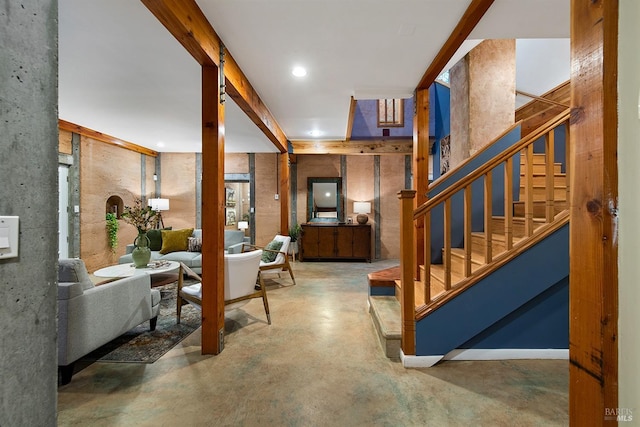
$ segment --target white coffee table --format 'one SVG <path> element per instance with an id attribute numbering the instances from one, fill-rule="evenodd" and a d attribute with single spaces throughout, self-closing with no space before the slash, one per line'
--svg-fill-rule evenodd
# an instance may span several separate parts
<path id="1" fill-rule="evenodd" d="M 177 280 L 177 272 L 180 266 L 179 262 L 169 261 L 167 264 L 157 267 L 136 268 L 131 264 L 119 264 L 105 267 L 95 271 L 93 275 L 97 277 L 114 279 L 138 275 L 147 274 L 151 276 L 151 287 L 158 286 L 172 282 Z"/>

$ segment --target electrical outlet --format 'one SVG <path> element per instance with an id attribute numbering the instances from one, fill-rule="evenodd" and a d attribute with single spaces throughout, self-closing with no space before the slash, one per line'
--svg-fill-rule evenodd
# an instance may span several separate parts
<path id="1" fill-rule="evenodd" d="M 279 194 L 275 194 L 274 198 L 275 200 L 279 200 Z"/>

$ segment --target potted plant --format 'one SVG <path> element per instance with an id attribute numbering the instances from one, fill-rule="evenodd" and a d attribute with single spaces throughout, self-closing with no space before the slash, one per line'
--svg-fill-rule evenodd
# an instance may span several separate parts
<path id="1" fill-rule="evenodd" d="M 134 248 L 132 252 L 133 261 L 136 268 L 142 268 L 146 267 L 150 260 L 151 255 L 151 251 L 149 247 L 150 241 L 146 234 L 148 230 L 155 227 L 158 221 L 157 212 L 153 210 L 150 206 L 145 206 L 140 198 L 135 198 L 133 206 L 125 206 L 121 218 L 126 222 L 136 227 L 138 231 L 138 235 L 134 241 Z"/>
<path id="2" fill-rule="evenodd" d="M 109 243 L 112 252 L 115 253 L 116 249 L 118 245 L 118 238 L 117 233 L 119 229 L 119 225 L 117 217 L 114 213 L 108 212 L 110 213 L 106 213 L 106 227 L 108 235 Z"/>
<path id="3" fill-rule="evenodd" d="M 297 242 L 301 234 L 302 230 L 300 225 L 296 223 L 296 224 L 291 226 L 289 230 L 289 235 L 291 239 L 291 245 L 290 243 L 291 253 L 293 254 L 297 254 L 298 252 L 298 242 Z"/>

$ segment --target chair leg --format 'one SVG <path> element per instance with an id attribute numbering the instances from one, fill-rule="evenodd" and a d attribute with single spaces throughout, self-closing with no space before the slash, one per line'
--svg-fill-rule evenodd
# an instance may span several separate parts
<path id="1" fill-rule="evenodd" d="M 156 316 L 150 319 L 150 331 L 155 331 L 157 323 L 158 317 L 159 316 Z"/>
<path id="2" fill-rule="evenodd" d="M 59 366 L 58 368 L 60 379 L 60 385 L 65 385 L 70 383 L 71 381 L 74 369 L 74 363 L 76 362 L 74 362 L 70 364 L 65 366 Z"/>
<path id="3" fill-rule="evenodd" d="M 258 278 L 262 295 L 263 303 L 269 326 L 270 324 L 271 326 L 271 320 L 266 290 L 262 279 L 262 276 L 259 272 L 258 277 Z"/>
<path id="4" fill-rule="evenodd" d="M 296 285 L 296 283 L 292 269 L 290 264 L 288 260 L 286 262 L 286 268 L 288 271 L 292 280 L 294 285 Z"/>
<path id="5" fill-rule="evenodd" d="M 178 280 L 176 300 L 177 301 L 176 314 L 177 318 L 175 323 L 180 324 L 180 320 L 182 303 L 182 299 L 180 295 L 181 290 L 183 286 L 184 280 L 184 276 L 186 273 L 183 267 L 184 264 L 181 261 L 180 266 Z"/>

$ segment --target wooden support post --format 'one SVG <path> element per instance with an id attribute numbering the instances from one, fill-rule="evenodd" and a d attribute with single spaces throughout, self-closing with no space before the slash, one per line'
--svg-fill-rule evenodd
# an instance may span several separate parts
<path id="1" fill-rule="evenodd" d="M 224 106 L 220 103 L 218 66 L 202 66 L 202 155 L 203 165 L 202 188 L 202 227 L 203 231 L 202 264 L 203 287 L 202 292 L 202 354 L 218 354 L 222 351 L 224 343 L 224 218 L 225 199 L 224 174 Z"/>
<path id="2" fill-rule="evenodd" d="M 401 344 L 402 350 L 405 355 L 415 355 L 415 277 L 414 273 L 415 269 L 413 265 L 414 255 L 413 200 L 417 191 L 411 190 L 404 190 L 397 193 L 400 200 L 400 258 L 401 280 L 401 296 L 400 300 L 401 304 L 402 328 Z"/>
<path id="3" fill-rule="evenodd" d="M 570 315 L 569 420 L 571 426 L 585 426 L 618 425 L 616 419 L 605 419 L 606 411 L 615 411 L 618 407 L 618 220 L 617 216 L 618 194 L 617 146 L 618 142 L 618 97 L 617 88 L 618 66 L 618 0 L 571 0 L 571 153 L 570 160 L 571 182 L 570 227 Z"/>
<path id="4" fill-rule="evenodd" d="M 413 132 L 413 186 L 417 192 L 414 202 L 414 209 L 427 201 L 429 162 L 429 89 L 416 90 L 414 98 L 415 106 L 415 112 Z M 415 255 L 416 277 L 419 277 L 419 268 L 420 260 L 423 260 L 425 256 L 424 251 L 425 244 L 424 237 L 424 223 L 423 219 L 418 219 L 416 223 L 416 240 Z"/>

